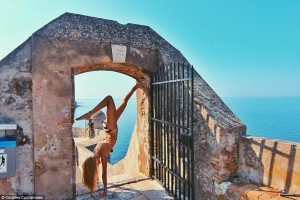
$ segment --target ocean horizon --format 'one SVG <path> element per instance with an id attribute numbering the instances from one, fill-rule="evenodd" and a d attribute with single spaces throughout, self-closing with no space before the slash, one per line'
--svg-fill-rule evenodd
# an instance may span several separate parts
<path id="1" fill-rule="evenodd" d="M 300 96 L 296 96 L 292 97 L 220 97 L 224 102 L 233 112 L 247 127 L 247 135 L 269 138 L 294 142 L 300 142 Z M 117 143 L 114 150 L 110 157 L 110 162 L 115 163 L 125 157 L 127 152 L 131 137 L 136 121 L 136 99 L 130 99 L 124 112 L 118 122 L 119 131 Z M 78 106 L 75 111 L 75 118 L 76 118 L 87 112 L 99 103 L 100 99 L 76 99 L 77 105 Z M 84 119 L 83 121 L 75 121 L 73 127 L 87 127 L 87 123 Z M 116 106 L 118 106 L 122 99 L 115 99 Z M 105 113 L 106 109 L 101 110 Z"/>
<path id="2" fill-rule="evenodd" d="M 222 97 L 222 99 L 225 103 L 233 112 L 247 127 L 247 135 L 269 138 L 287 141 L 296 142 L 300 142 L 300 96 L 277 96 L 273 97 Z"/>

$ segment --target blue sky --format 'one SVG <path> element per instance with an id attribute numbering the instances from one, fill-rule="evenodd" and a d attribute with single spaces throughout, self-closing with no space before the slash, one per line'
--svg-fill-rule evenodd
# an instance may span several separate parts
<path id="1" fill-rule="evenodd" d="M 49 1 L 43 0 L 0 0 L 0 59 L 3 58 L 24 41 L 34 32 L 55 18 L 66 12 L 70 12 L 102 18 L 115 20 L 123 24 L 132 23 L 148 25 L 183 53 L 186 58 L 192 63 L 198 72 L 220 96 L 300 96 L 300 1 L 294 0 L 254 0 L 250 1 L 238 0 L 209 0 L 205 1 L 197 0 L 184 1 L 180 0 L 108 0 L 80 0 Z M 94 72 L 76 76 L 76 98 L 100 98 L 108 93 L 120 98 L 134 83 L 133 79 L 111 72 Z M 122 81 L 122 88 L 118 81 L 103 81 L 108 77 L 114 80 Z M 95 94 L 93 87 L 99 88 Z"/>

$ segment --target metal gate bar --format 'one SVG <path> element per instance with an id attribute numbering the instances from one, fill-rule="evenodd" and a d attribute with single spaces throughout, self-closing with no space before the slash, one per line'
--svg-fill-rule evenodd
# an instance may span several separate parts
<path id="1" fill-rule="evenodd" d="M 158 71 L 152 78 L 151 90 L 152 98 L 151 121 L 151 158 L 152 163 L 151 170 L 152 177 L 160 182 L 166 189 L 170 193 L 177 199 L 194 199 L 194 162 L 193 139 L 193 67 L 182 63 L 173 63 L 169 66 L 161 67 Z"/>

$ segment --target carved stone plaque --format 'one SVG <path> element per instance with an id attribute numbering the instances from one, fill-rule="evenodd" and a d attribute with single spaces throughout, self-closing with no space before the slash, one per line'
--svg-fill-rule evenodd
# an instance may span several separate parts
<path id="1" fill-rule="evenodd" d="M 113 62 L 120 63 L 124 63 L 126 59 L 126 46 L 116 45 L 112 44 L 111 46 L 112 50 Z"/>

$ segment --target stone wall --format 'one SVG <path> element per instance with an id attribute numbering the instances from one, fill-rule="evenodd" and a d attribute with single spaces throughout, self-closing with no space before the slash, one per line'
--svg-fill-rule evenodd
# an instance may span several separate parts
<path id="1" fill-rule="evenodd" d="M 74 138 L 85 137 L 89 137 L 89 129 L 88 127 L 84 128 L 77 127 L 73 127 L 72 130 L 72 134 Z M 99 129 L 95 129 L 95 136 L 101 136 L 101 134 L 102 130 Z"/>
<path id="2" fill-rule="evenodd" d="M 226 191 L 220 192 L 220 188 L 222 184 L 227 182 L 237 175 L 238 165 L 239 142 L 240 136 L 245 135 L 246 131 L 246 127 L 232 112 L 195 70 L 194 85 L 194 147 L 195 157 L 194 155 L 195 165 L 195 187 L 196 199 L 206 198 L 209 199 L 217 199 L 219 195 L 220 195 Z"/>
<path id="3" fill-rule="evenodd" d="M 73 197 L 75 187 L 74 160 L 74 144 L 72 134 L 73 115 L 72 110 L 74 102 L 72 98 L 73 94 L 73 89 L 71 76 L 71 72 L 65 60 L 66 51 L 64 55 L 60 50 L 59 46 L 55 46 L 55 43 L 48 38 L 35 37 L 33 40 L 32 65 L 32 72 L 33 86 L 32 90 L 33 100 L 34 153 L 35 173 L 35 193 L 38 195 L 45 195 L 50 199 L 57 199 L 59 194 L 59 199 L 69 199 Z M 59 66 L 59 71 L 54 67 Z"/>
<path id="4" fill-rule="evenodd" d="M 83 137 L 89 137 L 89 131 L 88 127 L 84 128 L 77 127 L 73 127 L 72 130 L 72 134 L 74 138 Z M 95 132 L 95 136 L 97 134 L 96 130 Z"/>
<path id="5" fill-rule="evenodd" d="M 243 137 L 240 144 L 239 165 L 238 175 L 242 178 L 258 184 L 261 184 L 272 187 L 285 193 L 300 194 L 300 144 L 296 143 L 264 138 L 254 137 Z"/>
<path id="6" fill-rule="evenodd" d="M 71 198 L 70 195 L 74 194 L 74 181 L 75 177 L 74 168 L 74 150 L 71 132 L 73 120 L 74 106 L 74 90 L 73 76 L 82 73 L 97 70 L 108 70 L 115 71 L 126 74 L 142 82 L 144 86 L 149 79 L 147 73 L 157 66 L 158 60 L 157 50 L 144 48 L 128 47 L 128 52 L 125 64 L 112 63 L 111 47 L 111 43 L 101 43 L 92 39 L 82 40 L 62 39 L 62 37 L 57 37 L 56 32 L 50 34 L 53 28 L 59 29 L 59 27 L 64 28 L 65 21 L 62 20 L 46 27 L 35 35 L 33 45 L 34 48 L 32 60 L 33 72 L 33 112 L 35 136 L 35 173 L 36 193 L 49 195 L 49 198 L 54 198 L 57 193 L 61 193 L 60 198 Z M 60 177 L 59 184 L 54 184 L 55 177 Z M 62 34 L 69 34 L 68 29 Z"/>
<path id="7" fill-rule="evenodd" d="M 4 179 L 0 179 L 0 194 L 5 194 L 9 195 L 18 194 L 34 194 L 34 180 L 33 157 L 33 138 L 32 115 L 32 79 L 31 56 L 31 40 L 29 39 L 21 45 L 4 59 L 0 61 L 0 123 L 9 124 L 16 124 L 23 130 L 19 135 L 24 142 L 20 143 L 16 148 L 16 176 Z"/>
<path id="8" fill-rule="evenodd" d="M 137 90 L 137 122 L 133 132 L 128 151 L 125 158 L 126 173 L 134 173 L 138 172 L 142 173 L 147 176 L 150 176 L 150 143 L 149 116 L 149 105 L 148 107 L 149 101 L 147 85 L 149 88 L 149 81 L 145 88 L 145 94 L 141 89 Z"/>

